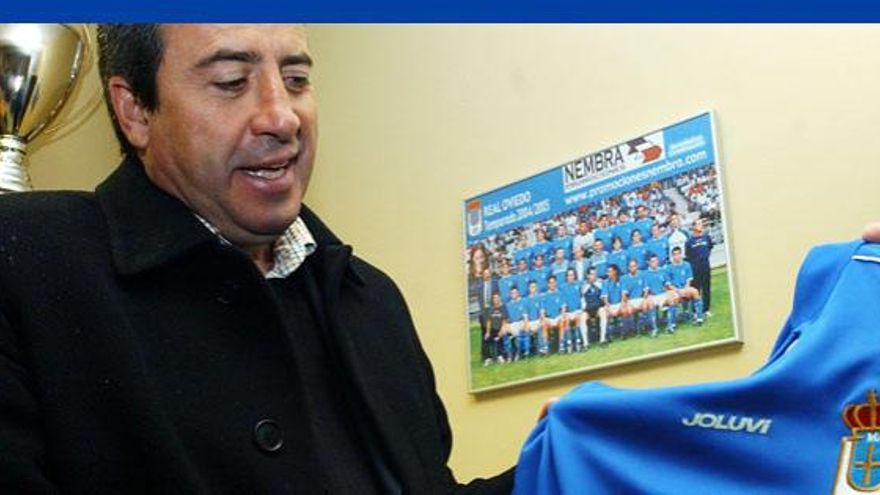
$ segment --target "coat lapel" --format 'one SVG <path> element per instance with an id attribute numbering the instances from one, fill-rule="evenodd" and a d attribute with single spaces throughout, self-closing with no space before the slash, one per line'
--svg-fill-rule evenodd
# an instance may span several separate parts
<path id="1" fill-rule="evenodd" d="M 387 377 L 379 374 L 381 368 L 366 362 L 385 358 L 372 345 L 381 345 L 381 341 L 374 339 L 369 343 L 355 341 L 341 319 L 343 306 L 346 311 L 353 305 L 343 305 L 340 300 L 342 286 L 346 283 L 363 284 L 351 265 L 352 250 L 349 246 L 338 244 L 323 245 L 319 243 L 319 250 L 316 254 L 315 290 L 320 294 L 315 299 L 334 344 L 338 362 L 345 366 L 351 389 L 355 395 L 354 405 L 361 406 L 365 419 L 367 433 L 375 443 L 381 445 L 381 451 L 406 493 L 423 493 L 428 483 L 427 471 L 421 451 L 415 447 L 408 423 L 401 424 L 399 416 L 391 408 L 393 398 L 385 394 Z M 347 321 L 358 321 L 359 314 L 348 312 L 344 315 Z"/>

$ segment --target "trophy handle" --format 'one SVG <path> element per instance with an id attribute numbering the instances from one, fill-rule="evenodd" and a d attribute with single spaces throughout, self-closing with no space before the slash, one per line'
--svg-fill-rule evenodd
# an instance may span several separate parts
<path id="1" fill-rule="evenodd" d="M 86 120 L 92 116 L 99 107 L 103 96 L 102 89 L 91 93 L 87 102 L 80 107 L 64 112 L 71 118 L 55 119 L 56 123 L 49 126 L 42 130 L 44 137 L 44 145 L 67 136 L 81 126 Z M 90 71 L 97 70 L 97 64 L 95 60 L 94 38 L 87 24 L 66 25 L 77 33 L 82 41 L 82 50 L 80 56 L 80 61 L 71 72 L 71 81 L 80 77 L 79 84 L 81 91 L 85 77 Z M 71 92 L 75 91 L 72 87 Z"/>

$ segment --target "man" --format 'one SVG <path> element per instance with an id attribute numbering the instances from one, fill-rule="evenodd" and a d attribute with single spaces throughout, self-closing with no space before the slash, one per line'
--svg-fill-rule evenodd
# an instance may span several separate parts
<path id="1" fill-rule="evenodd" d="M 511 287 L 512 287 L 518 283 L 518 277 L 511 273 L 509 260 L 506 257 L 501 259 L 499 266 L 498 289 L 502 297 L 502 299 L 505 303 L 509 300 Z"/>
<path id="2" fill-rule="evenodd" d="M 487 329 L 483 336 L 484 344 L 489 350 L 489 360 L 484 365 L 490 364 L 494 361 L 501 363 L 505 362 L 504 356 L 506 351 L 509 355 L 509 349 L 504 349 L 503 345 L 509 332 L 508 327 L 509 317 L 500 294 L 496 292 L 492 296 L 492 305 L 488 313 L 487 322 Z"/>
<path id="3" fill-rule="evenodd" d="M 679 247 L 682 251 L 685 249 L 685 245 L 689 237 L 688 233 L 681 227 L 681 218 L 677 213 L 673 213 L 670 217 L 669 222 L 669 226 L 667 238 L 667 243 L 670 257 L 671 259 L 671 254 L 674 248 Z"/>
<path id="4" fill-rule="evenodd" d="M 509 347 L 511 348 L 511 355 L 507 356 L 508 360 L 517 360 L 528 355 L 529 351 L 528 340 L 528 328 L 529 324 L 528 313 L 524 306 L 524 302 L 521 296 L 518 286 L 515 285 L 510 288 L 510 297 L 506 307 L 509 319 L 508 332 Z M 525 343 L 521 340 L 524 335 Z"/>
<path id="5" fill-rule="evenodd" d="M 664 266 L 667 262 L 669 253 L 667 236 L 663 234 L 662 229 L 659 223 L 654 223 L 651 227 L 651 238 L 644 244 L 646 244 L 649 256 L 654 255 L 658 256 L 658 266 Z"/>
<path id="6" fill-rule="evenodd" d="M 533 265 L 532 269 L 529 273 L 529 279 L 534 281 L 537 283 L 539 292 L 542 293 L 546 292 L 547 288 L 547 281 L 548 277 L 551 273 L 549 267 L 545 265 L 544 255 L 538 252 L 534 257 Z"/>
<path id="7" fill-rule="evenodd" d="M 621 210 L 618 215 L 618 220 L 613 229 L 613 235 L 621 239 L 623 249 L 629 248 L 632 232 L 635 227 L 629 216 L 625 210 Z"/>
<path id="8" fill-rule="evenodd" d="M 643 323 L 641 319 L 646 316 L 649 308 L 648 298 L 644 297 L 647 289 L 644 277 L 639 271 L 639 263 L 636 259 L 630 258 L 627 263 L 628 273 L 622 277 L 621 283 L 622 291 L 622 314 L 632 322 L 633 330 L 635 334 L 639 333 Z"/>
<path id="9" fill-rule="evenodd" d="M 520 342 L 525 348 L 525 358 L 530 354 L 529 350 L 533 348 L 539 353 L 543 354 L 546 347 L 546 337 L 543 330 L 543 295 L 539 292 L 536 280 L 530 280 L 528 284 L 528 294 L 524 301 L 523 305 L 528 321 L 527 320 L 525 339 L 521 333 Z M 534 337 L 534 345 L 532 345 L 532 337 Z"/>
<path id="10" fill-rule="evenodd" d="M 290 26 L 116 25 L 99 28 L 100 66 L 107 100 L 126 159 L 95 193 L 34 193 L 0 196 L 0 412 L 0 493 L 444 493 L 462 490 L 446 466 L 451 440 L 446 414 L 435 391 L 433 374 L 398 289 L 387 276 L 358 258 L 302 202 L 312 170 L 317 140 L 316 106 L 310 80 L 311 62 L 304 29 Z M 510 474 L 469 487 L 483 493 L 510 493 Z"/>
<path id="11" fill-rule="evenodd" d="M 594 242 L 593 247 L 593 253 L 589 260 L 591 267 L 595 268 L 598 276 L 603 279 L 607 276 L 608 254 L 605 250 L 605 245 L 603 241 L 597 238 Z"/>
<path id="12" fill-rule="evenodd" d="M 572 268 L 565 273 L 565 282 L 560 290 L 563 297 L 562 329 L 560 339 L 560 352 L 569 352 L 585 350 L 588 345 L 587 336 L 586 320 L 583 310 L 583 300 L 581 294 L 581 282 L 577 281 L 576 269 Z"/>
<path id="13" fill-rule="evenodd" d="M 643 241 L 641 230 L 633 229 L 631 236 L 631 240 L 630 247 L 626 250 L 628 259 L 634 259 L 637 261 L 639 270 L 643 270 L 647 268 L 648 254 L 649 249 Z"/>
<path id="14" fill-rule="evenodd" d="M 571 264 L 571 268 L 575 271 L 576 279 L 577 281 L 581 282 L 585 279 L 587 271 L 591 265 L 589 260 L 585 255 L 584 247 L 579 246 L 573 246 L 573 258 Z"/>
<path id="15" fill-rule="evenodd" d="M 563 330 L 567 324 L 563 314 L 563 309 L 565 302 L 561 293 L 558 287 L 558 281 L 555 275 L 550 275 L 547 280 L 548 287 L 546 293 L 543 294 L 541 300 L 541 330 L 543 333 L 543 345 L 539 344 L 538 351 L 540 354 L 545 355 L 552 353 L 557 353 L 561 351 L 560 345 L 563 334 Z"/>
<path id="16" fill-rule="evenodd" d="M 608 279 L 603 282 L 601 289 L 601 296 L 603 305 L 598 311 L 600 322 L 600 342 L 606 342 L 608 335 L 608 324 L 610 318 L 617 318 L 623 316 L 622 307 L 622 287 L 620 279 L 620 268 L 613 264 L 608 267 Z"/>
<path id="17" fill-rule="evenodd" d="M 647 239 L 650 235 L 651 228 L 654 223 L 654 219 L 649 216 L 649 210 L 647 206 L 641 203 L 636 209 L 636 217 L 633 221 L 633 231 L 640 231 L 642 239 Z"/>
<path id="18" fill-rule="evenodd" d="M 692 267 L 694 274 L 694 286 L 700 293 L 703 304 L 703 309 L 706 316 L 711 316 L 711 273 L 710 258 L 712 249 L 714 244 L 711 238 L 704 230 L 703 218 L 699 218 L 694 221 L 692 228 L 693 233 L 685 243 L 685 255 Z"/>
<path id="19" fill-rule="evenodd" d="M 475 285 L 474 289 L 477 295 L 477 300 L 479 308 L 479 315 L 478 319 L 481 333 L 484 337 L 481 346 L 481 356 L 485 366 L 491 362 L 492 358 L 491 354 L 493 345 L 486 337 L 489 332 L 489 314 L 492 308 L 492 296 L 498 292 L 499 287 L 497 278 L 493 276 L 488 267 L 483 269 L 480 280 Z"/>
<path id="20" fill-rule="evenodd" d="M 659 257 L 657 254 L 651 253 L 649 257 L 649 268 L 643 274 L 647 291 L 646 299 L 647 305 L 646 311 L 648 315 L 652 331 L 651 336 L 655 338 L 658 332 L 657 319 L 658 313 L 668 306 L 675 296 L 674 292 L 670 295 L 669 290 L 666 267 L 660 267 Z M 666 329 L 667 333 L 674 333 L 674 328 L 675 324 L 673 311 L 667 310 L 667 324 Z"/>
<path id="21" fill-rule="evenodd" d="M 594 236 L 588 220 L 582 220 L 579 221 L 576 234 L 573 238 L 572 242 L 574 249 L 579 247 L 584 251 L 591 249 L 594 241 Z"/>
<path id="22" fill-rule="evenodd" d="M 555 276 L 557 280 L 564 279 L 566 273 L 570 267 L 570 264 L 566 256 L 566 251 L 561 246 L 555 249 L 553 260 L 549 268 L 549 273 Z"/>
<path id="23" fill-rule="evenodd" d="M 695 323 L 699 325 L 703 323 L 703 316 L 702 301 L 698 290 L 692 286 L 693 276 L 693 271 L 689 262 L 683 260 L 681 248 L 676 247 L 672 251 L 672 260 L 667 267 L 667 278 L 668 292 L 671 298 L 669 311 L 672 312 L 672 321 L 676 322 L 676 306 L 682 302 L 693 301 L 694 311 L 693 319 Z M 672 331 L 676 328 L 673 326 Z"/>
<path id="24" fill-rule="evenodd" d="M 595 267 L 590 267 L 587 272 L 586 279 L 582 291 L 582 296 L 584 309 L 585 323 L 589 329 L 589 324 L 592 323 L 595 329 L 595 324 L 599 319 L 599 310 L 603 306 L 601 282 L 599 278 Z M 606 345 L 606 336 L 604 332 L 599 332 L 599 340 L 601 345 Z M 588 343 L 594 340 L 591 337 L 592 330 L 588 330 L 585 335 L 585 342 Z"/>

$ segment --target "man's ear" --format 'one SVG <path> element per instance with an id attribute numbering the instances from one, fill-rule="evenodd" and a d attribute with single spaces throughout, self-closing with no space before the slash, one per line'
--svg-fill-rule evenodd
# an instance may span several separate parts
<path id="1" fill-rule="evenodd" d="M 108 89 L 114 112 L 118 123 L 123 132 L 133 147 L 140 150 L 145 149 L 149 141 L 149 126 L 148 111 L 134 94 L 128 82 L 120 76 L 112 76 L 108 82 Z"/>

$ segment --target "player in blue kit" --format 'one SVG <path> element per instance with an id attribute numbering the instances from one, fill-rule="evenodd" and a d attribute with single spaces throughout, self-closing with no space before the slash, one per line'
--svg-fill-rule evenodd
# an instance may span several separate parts
<path id="1" fill-rule="evenodd" d="M 628 258 L 626 248 L 625 250 L 623 241 L 619 236 L 615 236 L 612 241 L 612 250 L 608 255 L 607 262 L 609 265 L 613 264 L 624 270 L 627 265 Z"/>
<path id="2" fill-rule="evenodd" d="M 550 241 L 553 253 L 555 254 L 559 249 L 563 249 L 563 254 L 567 262 L 567 257 L 571 250 L 573 241 L 566 229 L 565 225 L 561 224 L 557 226 L 553 240 Z"/>
<path id="3" fill-rule="evenodd" d="M 557 279 L 554 275 L 550 275 L 547 280 L 548 288 L 546 292 L 541 297 L 541 307 L 542 311 L 541 326 L 541 330 L 543 333 L 543 345 L 538 345 L 538 352 L 543 355 L 550 353 L 557 353 L 562 335 L 562 329 L 563 325 L 562 316 L 562 311 L 564 304 L 563 298 L 558 288 L 558 283 Z"/>
<path id="4" fill-rule="evenodd" d="M 524 299 L 523 304 L 528 320 L 525 330 L 520 336 L 521 351 L 525 349 L 524 357 L 529 357 L 532 346 L 531 343 L 532 337 L 536 337 L 536 349 L 543 345 L 543 338 L 541 329 L 542 311 L 542 296 L 538 291 L 537 281 L 531 280 L 528 285 L 528 296 Z"/>
<path id="5" fill-rule="evenodd" d="M 603 241 L 597 238 L 594 242 L 593 249 L 593 253 L 590 259 L 591 266 L 596 269 L 597 275 L 601 278 L 607 277 L 608 254 L 605 249 L 605 245 Z"/>
<path id="6" fill-rule="evenodd" d="M 554 275 L 559 280 L 563 280 L 568 269 L 569 269 L 570 265 L 566 257 L 566 250 L 562 247 L 557 247 L 554 256 L 553 260 L 549 268 L 550 274 Z"/>
<path id="7" fill-rule="evenodd" d="M 509 298 L 506 307 L 509 319 L 508 328 L 508 343 L 505 350 L 509 347 L 510 354 L 507 356 L 508 360 L 518 360 L 523 356 L 522 347 L 520 340 L 522 334 L 528 335 L 528 328 L 529 322 L 528 313 L 526 309 L 518 287 L 515 285 L 510 288 Z"/>
<path id="8" fill-rule="evenodd" d="M 520 291 L 520 295 L 523 296 L 527 294 L 529 279 L 530 281 L 530 276 L 529 263 L 527 259 L 517 259 L 517 268 L 515 276 L 516 284 Z"/>
<path id="9" fill-rule="evenodd" d="M 499 267 L 499 271 L 498 286 L 502 299 L 505 303 L 509 300 L 511 287 L 518 284 L 519 280 L 519 277 L 511 273 L 510 264 L 507 258 L 502 258 Z"/>
<path id="10" fill-rule="evenodd" d="M 685 256 L 692 267 L 694 274 L 694 278 L 693 285 L 700 293 L 704 309 L 706 316 L 710 316 L 711 298 L 711 275 L 710 256 L 714 244 L 710 236 L 704 232 L 704 227 L 703 220 L 699 218 L 694 221 L 692 228 L 692 234 L 685 244 Z"/>
<path id="11" fill-rule="evenodd" d="M 621 210 L 618 215 L 618 220 L 613 230 L 614 236 L 619 237 L 623 244 L 622 248 L 624 249 L 628 248 L 634 226 L 625 210 Z"/>
<path id="12" fill-rule="evenodd" d="M 670 305 L 669 311 L 673 312 L 673 321 L 675 321 L 675 314 L 678 304 L 689 301 L 693 301 L 694 311 L 694 319 L 697 324 L 702 324 L 703 320 L 702 309 L 702 302 L 698 290 L 691 286 L 693 278 L 693 272 L 691 266 L 687 261 L 683 260 L 681 248 L 676 246 L 672 251 L 672 261 L 667 267 L 668 281 L 671 291 L 674 295 Z"/>
<path id="13" fill-rule="evenodd" d="M 630 319 L 633 331 L 638 334 L 643 324 L 641 320 L 647 316 L 648 303 L 646 298 L 644 297 L 647 290 L 645 280 L 639 270 L 639 264 L 637 260 L 633 258 L 628 261 L 628 273 L 622 277 L 621 281 L 622 289 L 622 313 L 624 317 Z"/>
<path id="14" fill-rule="evenodd" d="M 634 229 L 632 232 L 632 237 L 630 247 L 626 250 L 628 259 L 633 259 L 637 260 L 639 270 L 643 270 L 647 268 L 647 264 L 648 248 L 644 242 L 641 231 Z"/>
<path id="15" fill-rule="evenodd" d="M 669 293 L 670 286 L 668 283 L 667 268 L 660 266 L 658 254 L 651 253 L 649 257 L 649 266 L 647 270 L 642 273 L 647 290 L 646 299 L 648 303 L 646 310 L 652 330 L 652 337 L 656 337 L 658 330 L 657 321 L 658 313 L 663 309 L 668 307 L 670 302 L 676 295 Z M 671 310 L 667 310 L 667 324 L 666 331 L 669 333 L 674 333 L 674 314 Z"/>
<path id="16" fill-rule="evenodd" d="M 547 233 L 542 226 L 538 226 L 535 231 L 536 239 L 535 243 L 531 246 L 533 259 L 540 255 L 546 258 L 552 257 L 552 246 L 547 237 Z"/>
<path id="17" fill-rule="evenodd" d="M 593 229 L 594 243 L 595 248 L 595 240 L 601 240 L 606 249 L 610 248 L 613 236 L 613 228 L 609 224 L 609 219 L 607 214 L 602 214 L 599 218 L 597 228 Z M 604 274 L 600 273 L 599 276 L 604 278 Z"/>
<path id="18" fill-rule="evenodd" d="M 654 221 L 649 215 L 649 211 L 646 205 L 639 205 L 636 210 L 636 217 L 633 221 L 633 231 L 638 230 L 641 234 L 642 239 L 648 239 L 651 234 L 650 231 Z"/>
<path id="19" fill-rule="evenodd" d="M 532 249 L 528 243 L 528 239 L 525 232 L 521 232 L 516 244 L 513 255 L 514 262 L 519 266 L 520 263 L 524 261 L 526 265 L 530 264 L 532 256 Z M 524 291 L 525 286 L 521 287 Z"/>
<path id="20" fill-rule="evenodd" d="M 563 317 L 564 321 L 560 347 L 560 352 L 571 352 L 584 350 L 588 344 L 586 340 L 587 332 L 585 316 L 583 309 L 583 301 L 581 295 L 581 284 L 577 279 L 576 271 L 572 268 L 565 273 L 565 282 L 560 289 L 563 299 Z"/>
<path id="21" fill-rule="evenodd" d="M 617 318 L 621 316 L 622 287 L 620 279 L 620 270 L 617 265 L 613 264 L 608 266 L 608 278 L 603 282 L 601 296 L 603 305 L 598 311 L 600 322 L 600 341 L 605 342 L 608 336 L 608 323 L 610 318 Z"/>
<path id="22" fill-rule="evenodd" d="M 668 237 L 664 235 L 660 224 L 656 223 L 651 226 L 651 236 L 649 240 L 645 242 L 649 255 L 654 253 L 658 258 L 659 266 L 663 266 L 667 264 L 669 252 Z"/>
<path id="23" fill-rule="evenodd" d="M 550 274 L 550 269 L 544 263 L 544 255 L 538 252 L 534 257 L 532 269 L 529 273 L 529 279 L 533 280 L 537 283 L 539 292 L 544 293 L 547 289 L 547 278 Z"/>
<path id="24" fill-rule="evenodd" d="M 601 280 L 598 276 L 597 271 L 594 267 L 588 269 L 585 281 L 582 288 L 582 296 L 584 311 L 585 323 L 588 330 L 585 334 L 585 345 L 589 345 L 589 342 L 595 341 L 590 336 L 589 326 L 596 327 L 599 320 L 599 310 L 603 306 Z M 604 332 L 599 331 L 597 332 L 600 344 L 604 345 L 606 342 L 606 336 Z"/>

